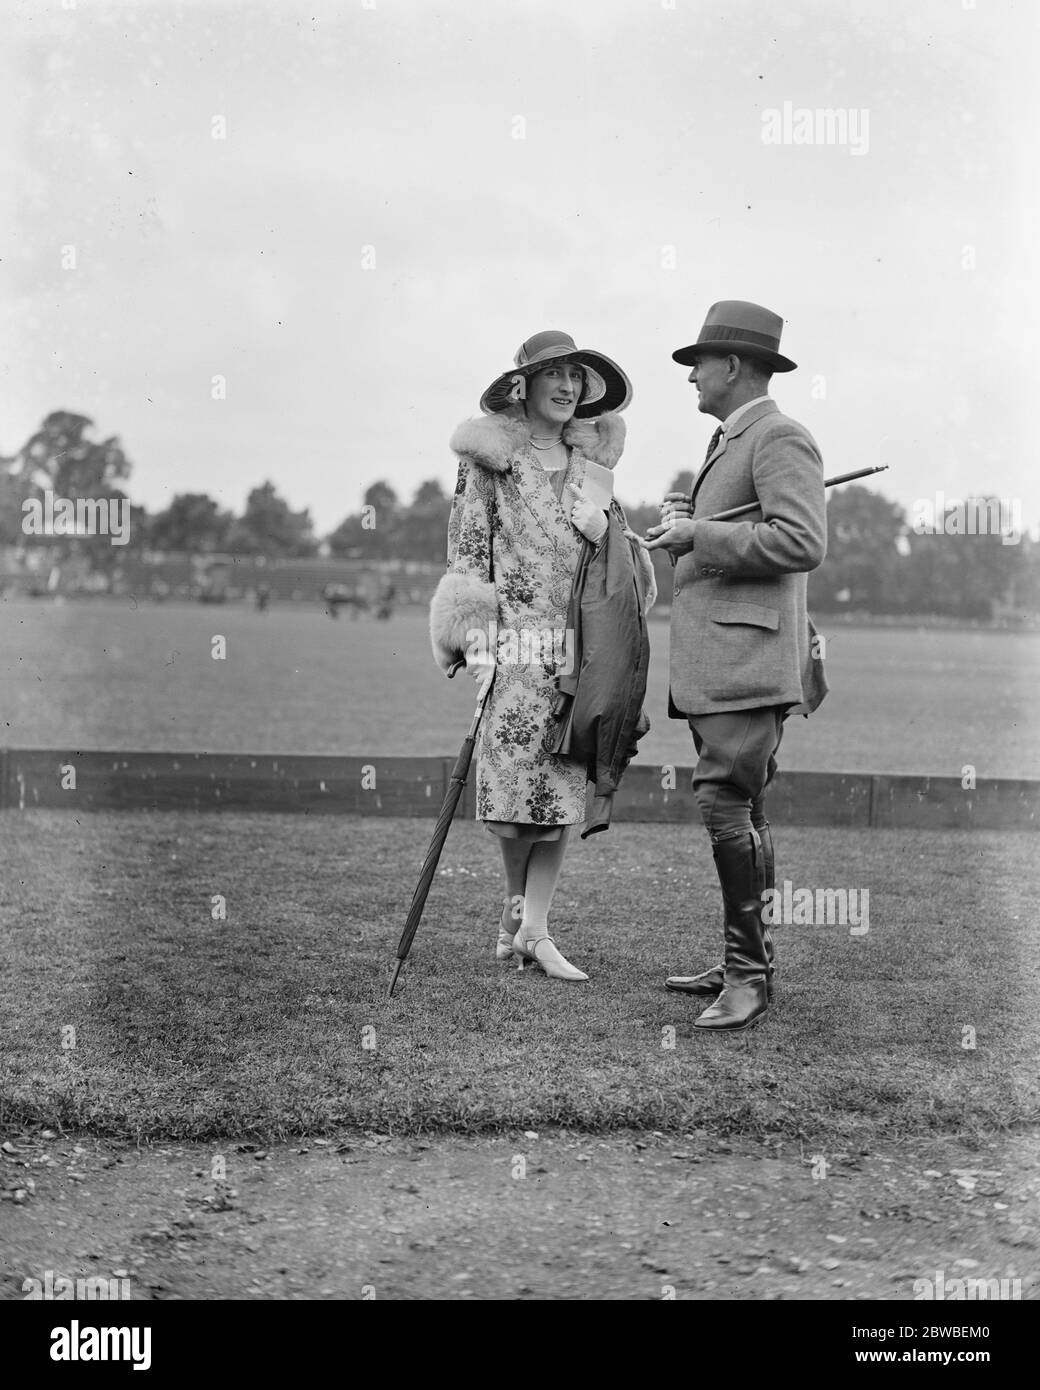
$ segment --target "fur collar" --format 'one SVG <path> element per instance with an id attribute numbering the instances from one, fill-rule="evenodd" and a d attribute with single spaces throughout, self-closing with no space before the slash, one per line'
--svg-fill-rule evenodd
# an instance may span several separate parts
<path id="1" fill-rule="evenodd" d="M 451 449 L 460 456 L 468 459 L 492 472 L 501 473 L 507 472 L 513 459 L 528 443 L 530 430 L 527 420 L 519 406 L 488 416 L 466 420 L 455 430 L 450 442 Z M 625 422 L 618 413 L 607 413 L 593 420 L 573 420 L 562 430 L 564 443 L 579 450 L 584 458 L 613 470 L 623 450 L 626 430 Z"/>

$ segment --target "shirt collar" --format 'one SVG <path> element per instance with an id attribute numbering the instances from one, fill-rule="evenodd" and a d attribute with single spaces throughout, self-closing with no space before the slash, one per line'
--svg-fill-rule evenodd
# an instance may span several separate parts
<path id="1" fill-rule="evenodd" d="M 742 415 L 756 405 L 771 399 L 768 395 L 764 394 L 747 402 L 729 415 L 722 423 L 723 434 L 728 435 L 732 427 Z"/>

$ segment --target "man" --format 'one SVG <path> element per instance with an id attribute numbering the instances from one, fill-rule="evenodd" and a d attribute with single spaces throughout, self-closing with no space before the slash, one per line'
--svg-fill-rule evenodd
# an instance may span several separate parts
<path id="1" fill-rule="evenodd" d="M 774 887 L 773 846 L 764 811 L 764 795 L 774 773 L 784 719 L 794 710 L 807 713 L 818 707 L 826 691 L 817 638 L 806 611 L 806 575 L 823 561 L 827 545 L 822 459 L 807 429 L 782 414 L 767 392 L 773 371 L 793 371 L 797 365 L 779 353 L 782 318 L 761 307 L 741 300 L 713 304 L 696 343 L 672 353 L 674 361 L 691 368 L 689 379 L 698 389 L 700 411 L 720 420 L 689 499 L 671 493 L 662 505 L 662 523 L 648 531 L 647 549 L 666 548 L 675 563 L 671 632 L 669 716 L 688 719 L 698 757 L 692 786 L 710 838 L 724 903 L 724 963 L 697 976 L 668 978 L 666 987 L 686 994 L 719 997 L 694 1023 L 701 1030 L 738 1031 L 753 1025 L 767 1012 L 775 967 L 772 938 L 762 919 L 763 891 Z M 711 521 L 709 516 L 753 501 L 758 507 L 747 520 Z"/>

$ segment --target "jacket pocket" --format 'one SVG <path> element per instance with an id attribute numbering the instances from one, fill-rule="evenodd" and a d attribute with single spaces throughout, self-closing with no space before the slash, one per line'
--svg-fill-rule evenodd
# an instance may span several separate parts
<path id="1" fill-rule="evenodd" d="M 762 605 L 726 600 L 712 600 L 708 606 L 708 616 L 711 621 L 722 624 L 740 624 L 769 629 L 774 631 L 778 630 L 780 622 L 779 611 Z"/>

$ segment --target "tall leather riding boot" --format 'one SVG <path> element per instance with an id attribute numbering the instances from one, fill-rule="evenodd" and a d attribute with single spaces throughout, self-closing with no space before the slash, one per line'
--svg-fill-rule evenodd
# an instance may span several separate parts
<path id="1" fill-rule="evenodd" d="M 775 891 L 775 871 L 774 848 L 769 822 L 762 822 L 761 826 L 756 826 L 760 839 L 762 855 L 762 885 L 763 895 L 766 890 Z M 772 999 L 774 978 L 776 972 L 775 959 L 775 949 L 770 927 L 763 923 L 763 936 L 769 969 L 768 979 L 770 1000 Z M 771 898 L 771 904 L 775 905 L 775 898 Z"/>
<path id="2" fill-rule="evenodd" d="M 673 991 L 702 996 L 716 995 L 722 991 L 724 980 L 724 965 L 720 964 L 693 977 L 670 976 L 666 981 L 666 987 Z M 775 865 L 773 840 L 768 822 L 763 822 L 757 829 L 761 843 L 762 891 L 775 889 Z M 768 965 L 768 998 L 772 1001 L 774 986 L 775 964 L 775 951 L 772 935 L 768 925 L 763 926 L 763 935 Z"/>
<path id="3" fill-rule="evenodd" d="M 713 852 L 722 889 L 725 909 L 725 958 L 723 988 L 719 997 L 695 1022 L 694 1027 L 716 1031 L 740 1031 L 755 1024 L 767 1012 L 769 963 L 766 954 L 761 900 L 762 860 L 759 833 L 752 829 L 714 841 Z"/>

